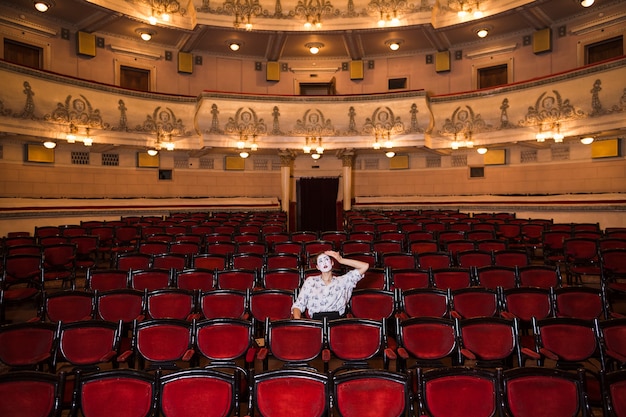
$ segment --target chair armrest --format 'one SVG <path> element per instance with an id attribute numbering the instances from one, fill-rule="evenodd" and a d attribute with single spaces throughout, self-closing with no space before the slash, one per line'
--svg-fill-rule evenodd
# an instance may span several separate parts
<path id="1" fill-rule="evenodd" d="M 266 359 L 269 352 L 270 351 L 266 348 L 260 348 L 257 353 L 256 358 L 257 360 L 261 360 L 262 361 Z"/>
<path id="2" fill-rule="evenodd" d="M 521 351 L 522 354 L 536 360 L 539 359 L 540 359 L 541 355 L 534 351 L 528 348 L 522 348 Z"/>
<path id="3" fill-rule="evenodd" d="M 466 358 L 470 360 L 475 360 L 476 358 L 475 354 L 468 349 L 464 348 L 463 347 L 460 351 L 462 355 Z"/>
<path id="4" fill-rule="evenodd" d="M 511 320 L 517 317 L 515 315 L 511 313 L 506 311 L 503 311 L 500 313 L 502 317 L 507 319 Z"/>
<path id="5" fill-rule="evenodd" d="M 408 357 L 410 357 L 407 351 L 403 347 L 399 347 L 397 350 L 397 354 L 400 358 L 405 360 L 410 358 Z"/>
<path id="6" fill-rule="evenodd" d="M 187 316 L 186 321 L 189 321 L 198 320 L 202 318 L 202 315 L 199 313 L 192 313 Z"/>
<path id="7" fill-rule="evenodd" d="M 44 321 L 43 319 L 37 316 L 35 317 L 33 317 L 27 320 L 28 323 L 30 323 Z"/>
<path id="8" fill-rule="evenodd" d="M 390 360 L 396 360 L 397 358 L 396 352 L 392 349 L 391 348 L 387 348 L 385 349 L 384 350 L 384 355 Z"/>
<path id="9" fill-rule="evenodd" d="M 626 317 L 626 316 L 620 313 L 616 312 L 610 312 L 610 318 L 622 318 Z"/>
<path id="10" fill-rule="evenodd" d="M 540 353 L 546 357 L 553 360 L 557 360 L 560 358 L 556 354 L 545 348 L 540 348 Z"/>
<path id="11" fill-rule="evenodd" d="M 110 351 L 106 354 L 100 358 L 100 362 L 107 362 L 111 360 L 116 354 L 118 352 L 111 350 L 113 351 Z"/>
<path id="12" fill-rule="evenodd" d="M 195 350 L 193 349 L 188 349 L 185 353 L 182 358 L 183 361 L 188 362 L 189 362 L 195 353 Z"/>
<path id="13" fill-rule="evenodd" d="M 451 310 L 450 312 L 450 316 L 453 318 L 460 319 L 464 318 L 456 311 L 454 310 Z"/>
<path id="14" fill-rule="evenodd" d="M 324 363 L 328 363 L 329 362 L 331 358 L 331 354 L 330 349 L 323 349 L 322 352 L 322 359 Z"/>
<path id="15" fill-rule="evenodd" d="M 118 362 L 126 362 L 128 359 L 133 353 L 133 351 L 131 350 L 127 350 L 118 356 L 116 360 Z"/>

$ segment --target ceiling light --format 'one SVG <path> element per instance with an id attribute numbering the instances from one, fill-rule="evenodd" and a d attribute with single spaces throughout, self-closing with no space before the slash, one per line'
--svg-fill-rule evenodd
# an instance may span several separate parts
<path id="1" fill-rule="evenodd" d="M 140 28 L 135 31 L 140 36 L 142 40 L 146 41 L 150 41 L 155 34 L 156 36 L 156 31 L 153 30 L 148 28 Z"/>
<path id="2" fill-rule="evenodd" d="M 594 138 L 590 136 L 588 137 L 584 137 L 580 139 L 581 143 L 585 145 L 589 145 L 594 142 Z"/>
<path id="3" fill-rule="evenodd" d="M 403 40 L 401 39 L 390 39 L 385 42 L 385 46 L 386 45 L 393 51 L 395 51 L 399 49 L 401 44 L 403 43 Z"/>
<path id="4" fill-rule="evenodd" d="M 243 152 L 239 152 L 241 153 L 239 154 L 241 158 L 245 159 L 249 157 L 249 153 L 246 151 L 241 151 Z"/>
<path id="5" fill-rule="evenodd" d="M 580 3 L 582 7 L 589 7 L 593 5 L 595 0 L 581 0 Z"/>
<path id="6" fill-rule="evenodd" d="M 489 31 L 487 28 L 482 28 L 478 30 L 477 29 L 476 35 L 481 38 L 485 38 L 488 35 Z"/>
<path id="7" fill-rule="evenodd" d="M 386 157 L 391 158 L 393 158 L 395 156 L 395 152 L 393 151 L 388 151 L 385 153 Z"/>
<path id="8" fill-rule="evenodd" d="M 484 147 L 479 147 L 477 150 L 478 153 L 482 155 L 486 154 L 488 151 L 488 149 Z"/>
<path id="9" fill-rule="evenodd" d="M 233 51 L 238 51 L 240 49 L 241 45 L 239 43 L 235 42 L 231 42 L 229 45 L 229 48 Z"/>
<path id="10" fill-rule="evenodd" d="M 150 149 L 147 151 L 148 155 L 152 156 L 156 156 L 158 154 L 158 150 L 154 149 Z"/>
<path id="11" fill-rule="evenodd" d="M 312 42 L 304 44 L 306 45 L 304 46 L 309 49 L 310 53 L 314 55 L 319 53 L 320 49 L 324 47 L 324 44 L 319 42 Z"/>
<path id="12" fill-rule="evenodd" d="M 48 149 L 54 149 L 56 147 L 56 143 L 52 141 L 48 140 L 48 141 L 43 142 L 44 147 Z"/>
<path id="13" fill-rule="evenodd" d="M 38 0 L 33 3 L 36 10 L 43 13 L 48 11 L 49 9 L 55 5 L 53 1 L 49 0 Z"/>
<path id="14" fill-rule="evenodd" d="M 320 159 L 321 155 L 317 153 L 315 153 L 310 156 L 315 160 L 316 160 Z"/>

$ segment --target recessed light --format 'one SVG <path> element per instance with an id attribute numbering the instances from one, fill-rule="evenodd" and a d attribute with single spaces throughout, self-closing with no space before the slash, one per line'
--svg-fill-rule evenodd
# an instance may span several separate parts
<path id="1" fill-rule="evenodd" d="M 50 0 L 38 0 L 33 3 L 36 10 L 43 13 L 47 12 L 49 9 L 55 5 L 54 1 Z"/>

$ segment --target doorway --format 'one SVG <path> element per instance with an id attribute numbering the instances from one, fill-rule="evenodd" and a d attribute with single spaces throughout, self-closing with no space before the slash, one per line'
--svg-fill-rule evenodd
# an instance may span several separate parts
<path id="1" fill-rule="evenodd" d="M 336 209 L 337 196 L 339 185 L 339 178 L 302 178 L 297 180 L 296 184 L 297 206 L 297 231 L 320 231 L 335 230 L 337 226 Z"/>

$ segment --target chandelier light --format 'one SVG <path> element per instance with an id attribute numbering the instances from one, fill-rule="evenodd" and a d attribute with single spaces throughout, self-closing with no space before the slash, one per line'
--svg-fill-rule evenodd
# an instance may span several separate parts
<path id="1" fill-rule="evenodd" d="M 483 17 L 483 13 L 480 9 L 480 0 L 448 0 L 448 6 L 451 10 L 456 12 L 458 17 L 462 19 L 469 17 L 471 17 L 475 19 L 479 19 Z"/>
<path id="2" fill-rule="evenodd" d="M 379 27 L 392 26 L 397 26 L 401 23 L 399 17 L 397 16 L 407 11 L 407 0 L 371 0 L 367 7 L 367 11 L 371 15 L 379 17 L 378 24 Z"/>
<path id="3" fill-rule="evenodd" d="M 553 139 L 555 143 L 562 143 L 564 139 L 564 134 L 561 133 L 560 128 L 560 122 L 553 122 L 545 124 L 543 123 L 539 125 L 539 132 L 535 136 L 537 142 L 544 142 L 548 139 Z"/>
<path id="4" fill-rule="evenodd" d="M 294 12 L 296 16 L 306 19 L 304 25 L 305 29 L 320 29 L 322 26 L 322 16 L 333 14 L 334 9 L 329 0 L 298 0 Z"/>
<path id="5" fill-rule="evenodd" d="M 159 18 L 165 22 L 169 22 L 171 19 L 171 15 L 179 13 L 179 14 L 184 15 L 186 11 L 180 4 L 177 0 L 143 0 L 151 6 L 151 15 L 148 19 L 150 24 L 155 25 Z"/>
<path id="6" fill-rule="evenodd" d="M 324 44 L 319 42 L 310 42 L 305 44 L 305 47 L 309 49 L 309 52 L 314 55 L 318 54 L 320 50 L 324 47 Z"/>
<path id="7" fill-rule="evenodd" d="M 233 24 L 234 28 L 239 28 L 243 25 L 246 31 L 251 31 L 253 27 L 252 21 L 252 17 L 256 17 L 262 14 L 262 8 L 258 0 L 226 0 L 223 7 L 225 11 L 235 16 Z"/>
<path id="8" fill-rule="evenodd" d="M 55 6 L 55 4 L 53 0 L 38 0 L 33 2 L 33 4 L 36 10 L 42 13 L 43 13 L 47 12 L 50 8 Z"/>
<path id="9" fill-rule="evenodd" d="M 404 41 L 401 39 L 392 39 L 385 41 L 385 45 L 389 47 L 392 51 L 397 51 L 400 47 L 400 46 Z"/>
<path id="10" fill-rule="evenodd" d="M 76 126 L 72 123 L 71 122 L 69 128 L 69 132 L 66 136 L 66 139 L 68 143 L 75 143 L 77 137 L 76 135 L 78 130 Z"/>

